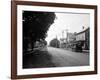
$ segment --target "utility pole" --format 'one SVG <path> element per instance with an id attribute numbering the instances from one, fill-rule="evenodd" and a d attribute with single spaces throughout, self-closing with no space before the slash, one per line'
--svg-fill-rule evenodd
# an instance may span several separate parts
<path id="1" fill-rule="evenodd" d="M 68 41 L 68 29 L 64 30 L 66 31 L 66 44 Z"/>
<path id="2" fill-rule="evenodd" d="M 57 40 L 57 34 L 56 37 L 56 49 L 57 47 L 57 42 L 58 38 Z"/>
<path id="3" fill-rule="evenodd" d="M 68 39 L 68 29 L 65 29 L 66 33 L 66 47 L 67 49 Z"/>

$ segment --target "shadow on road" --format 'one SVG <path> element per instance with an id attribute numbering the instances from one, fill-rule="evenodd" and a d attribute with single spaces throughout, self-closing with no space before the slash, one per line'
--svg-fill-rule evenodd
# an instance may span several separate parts
<path id="1" fill-rule="evenodd" d="M 48 51 L 37 51 L 31 54 L 27 54 L 23 56 L 23 68 L 38 68 L 51 67 L 55 67 L 54 63 L 52 63 L 52 59 L 51 61 L 52 57 L 49 53 L 48 55 Z"/>

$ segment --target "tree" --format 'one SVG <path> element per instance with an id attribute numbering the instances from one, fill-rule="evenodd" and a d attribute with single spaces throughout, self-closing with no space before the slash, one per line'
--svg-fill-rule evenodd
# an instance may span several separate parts
<path id="1" fill-rule="evenodd" d="M 60 44 L 59 40 L 56 38 L 50 41 L 50 46 L 53 47 L 59 48 Z"/>
<path id="2" fill-rule="evenodd" d="M 42 12 L 28 11 L 23 11 L 23 49 L 26 50 L 27 49 L 29 44 L 31 45 L 31 49 L 35 48 L 34 47 L 34 43 L 37 41 L 38 41 L 42 40 L 40 39 L 45 40 L 46 36 L 47 36 L 47 32 L 50 26 L 54 21 L 55 17 L 55 13 L 51 12 Z"/>

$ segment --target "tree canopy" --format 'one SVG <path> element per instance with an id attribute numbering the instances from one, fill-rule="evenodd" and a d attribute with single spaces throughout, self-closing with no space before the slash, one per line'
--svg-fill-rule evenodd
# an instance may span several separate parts
<path id="1" fill-rule="evenodd" d="M 53 12 L 43 12 L 29 11 L 23 11 L 23 40 L 24 44 L 26 43 L 27 44 L 31 43 L 30 44 L 32 45 L 37 41 L 41 40 L 40 39 L 44 40 L 46 38 L 47 34 L 47 32 L 50 26 L 54 21 L 55 17 L 55 13 Z M 27 45 L 25 45 L 23 45 L 25 46 Z"/>
<path id="2" fill-rule="evenodd" d="M 58 39 L 56 38 L 54 38 L 54 39 L 50 41 L 50 46 L 53 47 L 59 48 L 60 47 L 60 43 Z"/>

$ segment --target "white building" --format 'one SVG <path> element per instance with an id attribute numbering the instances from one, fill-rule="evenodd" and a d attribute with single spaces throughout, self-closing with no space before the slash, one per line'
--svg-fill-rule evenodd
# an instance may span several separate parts
<path id="1" fill-rule="evenodd" d="M 76 41 L 83 40 L 85 40 L 85 31 L 83 31 L 76 34 Z"/>

